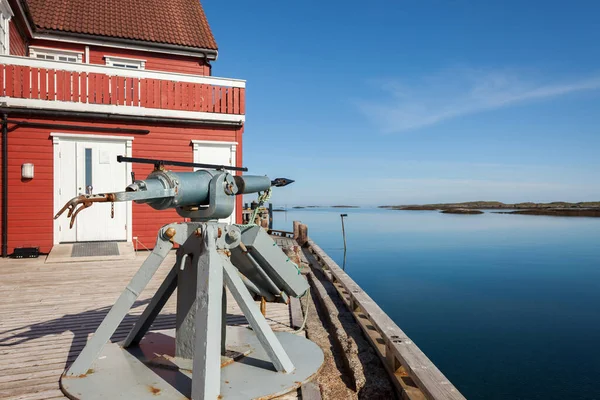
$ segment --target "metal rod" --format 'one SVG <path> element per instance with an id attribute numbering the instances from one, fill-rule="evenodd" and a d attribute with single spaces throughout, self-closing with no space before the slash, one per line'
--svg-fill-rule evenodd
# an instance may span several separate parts
<path id="1" fill-rule="evenodd" d="M 199 163 L 195 163 L 179 161 L 169 160 L 164 160 L 141 158 L 127 157 L 121 156 L 117 156 L 117 162 L 128 162 L 135 163 L 168 165 L 176 166 L 191 167 L 203 168 L 218 169 L 226 170 L 241 171 L 245 172 L 249 170 L 245 167 L 237 167 L 220 165 Z"/>
<path id="2" fill-rule="evenodd" d="M 341 218 L 342 230 L 344 245 L 344 250 L 345 252 L 347 247 L 346 242 L 345 228 L 344 223 L 344 217 L 347 217 L 347 214 L 340 214 Z"/>
<path id="3" fill-rule="evenodd" d="M 269 217 L 269 226 L 268 224 L 269 230 L 273 229 L 273 204 L 271 203 L 269 203 L 268 211 Z"/>
<path id="4" fill-rule="evenodd" d="M 249 289 L 248 290 L 255 294 L 265 298 L 269 301 L 274 301 L 275 299 L 274 295 L 258 287 L 247 278 L 245 276 L 240 273 L 240 277 L 245 286 Z"/>
<path id="5" fill-rule="evenodd" d="M 344 221 L 344 217 L 346 217 L 349 215 L 345 214 L 340 214 L 341 220 L 342 230 L 344 246 L 344 253 L 343 270 L 345 270 L 346 256 L 346 252 L 347 248 L 345 230 Z"/>
<path id="6" fill-rule="evenodd" d="M 8 145 L 7 141 L 8 135 L 8 115 L 3 113 L 2 130 L 2 217 L 2 257 L 4 258 L 8 256 L 8 249 L 7 245 L 8 241 L 7 237 L 8 229 Z"/>
<path id="7" fill-rule="evenodd" d="M 283 297 L 285 295 L 277 286 L 272 280 L 249 252 L 243 252 L 249 260 L 254 266 L 259 274 L 264 280 L 267 284 L 273 294 L 280 294 L 282 297 L 282 300 L 286 301 L 286 298 Z"/>
<path id="8" fill-rule="evenodd" d="M 61 129 L 66 130 L 83 130 L 93 132 L 107 132 L 116 133 L 139 134 L 148 134 L 150 131 L 146 129 L 120 128 L 116 127 L 114 128 L 78 125 L 60 124 L 54 123 L 36 122 L 24 121 L 8 120 L 7 123 L 18 125 L 10 129 L 12 130 L 20 126 Z"/>

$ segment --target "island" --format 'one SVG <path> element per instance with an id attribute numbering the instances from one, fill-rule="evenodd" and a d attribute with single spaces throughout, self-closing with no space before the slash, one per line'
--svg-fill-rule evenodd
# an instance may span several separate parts
<path id="1" fill-rule="evenodd" d="M 514 203 L 505 203 L 497 201 L 471 201 L 473 202 L 451 203 L 441 203 L 417 205 L 394 205 L 378 206 L 381 208 L 397 210 L 438 211 L 445 213 L 462 214 L 478 214 L 483 213 L 479 210 L 513 210 L 511 211 L 500 211 L 496 213 L 511 214 L 538 215 L 578 217 L 600 217 L 600 201 L 569 203 L 571 202 L 561 202 L 539 203 L 530 202 Z"/>
<path id="2" fill-rule="evenodd" d="M 483 214 L 483 211 L 475 209 L 455 208 L 449 208 L 451 209 L 442 210 L 441 213 L 450 214 Z"/>

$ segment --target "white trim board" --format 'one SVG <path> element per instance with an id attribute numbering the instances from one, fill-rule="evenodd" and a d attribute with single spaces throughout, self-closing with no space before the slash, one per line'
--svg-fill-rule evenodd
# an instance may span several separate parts
<path id="1" fill-rule="evenodd" d="M 194 145 L 198 144 L 217 145 L 228 145 L 237 146 L 239 142 L 231 141 L 221 141 L 201 140 L 191 140 L 191 144 Z"/>
<path id="2" fill-rule="evenodd" d="M 8 18 L 6 19 L 10 20 L 14 15 L 9 3 L 8 4 L 8 0 L 0 0 L 0 12 L 8 16 Z"/>
<path id="3" fill-rule="evenodd" d="M 29 46 L 29 54 L 30 58 L 37 60 L 41 60 L 36 56 L 41 55 L 48 55 L 56 57 L 61 57 L 59 56 L 68 57 L 73 57 L 76 59 L 75 63 L 82 63 L 83 57 L 83 52 L 74 51 L 70 50 L 64 50 L 52 48 L 36 46 Z M 71 62 L 69 61 L 58 61 L 61 62 Z M 50 60 L 44 59 L 46 61 Z"/>
<path id="4" fill-rule="evenodd" d="M 134 65 L 139 68 L 133 68 L 131 69 L 145 70 L 145 67 L 147 60 L 143 59 L 124 57 L 110 56 L 106 55 L 103 57 L 105 61 L 107 66 L 115 67 L 114 66 L 115 63 L 124 64 Z"/>
<path id="5" fill-rule="evenodd" d="M 125 115 L 139 117 L 158 117 L 171 118 L 175 120 L 180 119 L 185 119 L 203 121 L 214 123 L 241 124 L 245 123 L 245 115 L 202 112 L 152 108 L 134 106 L 95 104 L 69 102 L 54 100 L 26 99 L 0 96 L 0 105 L 7 107 L 14 107 L 36 109 L 68 111 L 112 114 Z"/>
<path id="6" fill-rule="evenodd" d="M 46 60 L 42 60 L 26 57 L 3 55 L 0 58 L 0 64 L 24 66 L 77 72 L 96 73 L 116 76 L 165 80 L 221 86 L 245 88 L 246 81 L 239 79 L 197 75 L 156 71 L 117 68 L 104 65 L 80 63 L 70 63 L 58 61 Z"/>
<path id="7" fill-rule="evenodd" d="M 135 137 L 127 136 L 117 136 L 94 134 L 73 134 L 67 133 L 54 132 L 50 133 L 51 137 L 70 139 L 87 139 L 97 141 L 105 140 L 108 141 L 133 141 Z"/>
<path id="8" fill-rule="evenodd" d="M 64 49 L 59 49 L 50 47 L 42 46 L 32 45 L 28 47 L 31 50 L 42 51 L 42 52 L 63 53 L 73 55 L 82 55 L 83 51 L 68 50 Z"/>

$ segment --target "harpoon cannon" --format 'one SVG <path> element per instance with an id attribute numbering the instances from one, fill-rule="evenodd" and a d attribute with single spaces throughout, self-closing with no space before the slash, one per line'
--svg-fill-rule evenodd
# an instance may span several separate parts
<path id="1" fill-rule="evenodd" d="M 54 216 L 55 220 L 68 209 L 68 215 L 71 219 L 71 229 L 78 213 L 98 202 L 113 202 L 133 201 L 147 204 L 155 209 L 160 210 L 175 208 L 181 216 L 196 219 L 208 220 L 228 217 L 233 212 L 235 195 L 263 192 L 269 190 L 271 186 L 280 187 L 285 186 L 295 181 L 284 178 L 279 178 L 272 180 L 265 176 L 257 176 L 249 175 L 241 176 L 228 174 L 227 170 L 246 171 L 248 168 L 223 166 L 207 164 L 168 161 L 118 156 L 116 161 L 123 162 L 152 163 L 156 167 L 145 180 L 138 180 L 127 186 L 123 192 L 100 194 L 83 194 L 72 199 Z M 212 169 L 203 169 L 192 172 L 175 172 L 165 169 L 165 165 L 189 166 L 194 167 L 208 167 Z"/>
<path id="2" fill-rule="evenodd" d="M 240 225 L 220 223 L 218 219 L 227 217 L 233 212 L 235 195 L 268 191 L 273 186 L 284 186 L 294 181 L 283 178 L 272 180 L 264 176 L 233 175 L 226 171 L 247 169 L 201 164 L 118 157 L 118 162 L 142 162 L 155 164 L 154 171 L 144 180 L 136 180 L 122 192 L 81 195 L 72 199 L 56 214 L 55 219 L 68 210 L 71 226 L 80 212 L 98 202 L 133 201 L 146 204 L 158 210 L 175 208 L 182 217 L 190 218 L 191 222 L 167 224 L 159 230 L 155 246 L 77 358 L 61 378 L 61 388 L 70 398 L 85 399 L 125 398 L 139 399 L 159 397 L 169 399 L 190 398 L 196 400 L 266 398 L 286 393 L 312 377 L 322 365 L 323 354 L 319 347 L 305 338 L 291 333 L 273 332 L 255 302 L 253 294 L 267 301 L 287 302 L 290 296 L 299 297 L 310 287 L 296 265 L 290 260 L 263 229 L 255 225 Z M 179 245 L 175 263 L 124 342 L 106 345 L 156 271 L 175 244 Z M 154 320 L 177 287 L 176 331 L 148 332 Z M 226 326 L 226 288 L 230 291 L 252 328 Z M 207 168 L 193 172 L 173 172 L 165 169 L 165 164 Z"/>

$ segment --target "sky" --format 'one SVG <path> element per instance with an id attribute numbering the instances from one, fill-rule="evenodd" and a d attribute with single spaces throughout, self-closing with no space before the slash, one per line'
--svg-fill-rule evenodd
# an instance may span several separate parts
<path id="1" fill-rule="evenodd" d="M 219 59 L 213 63 L 213 75 L 246 79 L 246 122 L 243 141 L 244 166 L 253 174 L 292 178 L 296 183 L 273 191 L 273 203 L 280 206 L 348 204 L 366 206 L 488 200 L 509 202 L 586 201 L 600 200 L 600 31 L 597 24 L 600 1 L 464 1 L 460 0 L 348 1 L 201 1 L 219 47 Z"/>

